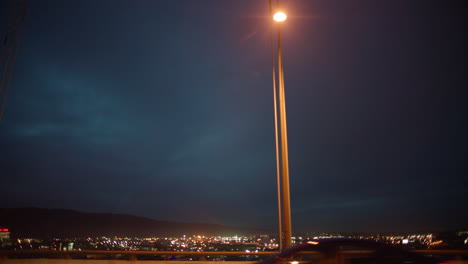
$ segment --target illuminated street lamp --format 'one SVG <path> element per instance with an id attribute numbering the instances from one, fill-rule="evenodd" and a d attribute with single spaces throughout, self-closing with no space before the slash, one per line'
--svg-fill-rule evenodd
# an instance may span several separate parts
<path id="1" fill-rule="evenodd" d="M 277 22 L 282 22 L 286 20 L 287 19 L 287 15 L 283 12 L 279 11 L 277 12 L 273 15 L 273 19 Z"/>
<path id="2" fill-rule="evenodd" d="M 291 220 L 290 197 L 289 171 L 288 148 L 287 132 L 286 109 L 284 82 L 283 60 L 282 55 L 281 32 L 281 23 L 287 19 L 287 15 L 283 12 L 279 11 L 273 15 L 273 20 L 277 22 L 277 27 L 278 69 L 278 80 L 279 86 L 278 90 L 279 96 L 279 112 L 280 124 L 281 146 L 281 179 L 278 183 L 282 186 L 278 188 L 280 199 L 278 211 L 281 214 L 280 221 L 280 239 L 283 238 L 281 245 L 282 249 L 292 247 L 291 239 L 292 235 Z"/>

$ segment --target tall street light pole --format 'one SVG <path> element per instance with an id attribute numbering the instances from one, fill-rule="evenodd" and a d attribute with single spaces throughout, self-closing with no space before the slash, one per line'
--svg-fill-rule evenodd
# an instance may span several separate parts
<path id="1" fill-rule="evenodd" d="M 278 67 L 279 99 L 281 146 L 281 200 L 282 210 L 281 209 L 282 219 L 281 223 L 282 225 L 283 239 L 282 248 L 288 248 L 292 246 L 291 237 L 292 237 L 291 218 L 290 195 L 289 172 L 288 147 L 287 130 L 286 109 L 284 81 L 283 60 L 281 36 L 281 23 L 285 21 L 287 17 L 285 13 L 281 12 L 274 13 L 273 19 L 277 22 L 278 28 L 277 40 L 278 52 Z"/>
<path id="2" fill-rule="evenodd" d="M 277 96 L 276 75 L 276 70 L 275 39 L 276 35 L 274 29 L 274 23 L 272 23 L 270 35 L 271 54 L 272 60 L 272 85 L 273 95 L 274 117 L 275 141 L 276 170 L 277 192 L 278 220 L 278 240 L 279 250 L 283 250 L 282 214 L 281 209 L 281 181 L 279 144 L 278 118 L 277 106 L 278 102 Z M 273 17 L 272 0 L 269 0 L 269 9 L 271 17 Z"/>

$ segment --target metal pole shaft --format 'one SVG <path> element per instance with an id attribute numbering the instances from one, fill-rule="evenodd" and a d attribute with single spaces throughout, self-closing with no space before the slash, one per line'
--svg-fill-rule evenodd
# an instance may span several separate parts
<path id="1" fill-rule="evenodd" d="M 274 115 L 275 142 L 275 148 L 276 170 L 277 192 L 278 220 L 278 242 L 280 252 L 283 248 L 282 225 L 281 195 L 281 176 L 280 169 L 279 146 L 278 119 L 277 102 L 276 72 L 275 65 L 275 61 L 274 32 L 275 27 L 276 23 L 271 20 L 271 27 L 270 42 L 271 46 L 272 68 L 272 79 Z M 269 0 L 269 6 L 270 16 L 273 17 L 272 4 L 272 0 Z"/>
<path id="2" fill-rule="evenodd" d="M 281 24 L 278 24 L 278 61 L 279 83 L 279 99 L 280 121 L 281 140 L 282 182 L 282 203 L 283 207 L 282 209 L 283 217 L 282 221 L 283 227 L 284 248 L 288 248 L 292 246 L 291 238 L 292 236 L 291 220 L 290 197 L 289 172 L 288 147 L 287 132 L 286 109 L 284 79 L 283 63 L 281 39 Z"/>

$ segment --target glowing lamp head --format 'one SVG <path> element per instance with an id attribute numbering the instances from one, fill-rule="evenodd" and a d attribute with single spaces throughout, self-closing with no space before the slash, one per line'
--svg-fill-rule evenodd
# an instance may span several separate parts
<path id="1" fill-rule="evenodd" d="M 282 22 L 286 20 L 287 19 L 287 15 L 283 12 L 279 11 L 280 12 L 276 12 L 273 17 L 273 19 L 277 22 Z"/>

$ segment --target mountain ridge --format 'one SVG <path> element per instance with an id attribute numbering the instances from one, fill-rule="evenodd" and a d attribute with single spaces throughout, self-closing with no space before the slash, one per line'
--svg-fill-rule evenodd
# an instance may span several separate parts
<path id="1" fill-rule="evenodd" d="M 98 213 L 83 212 L 70 209 L 54 209 L 31 207 L 25 207 L 23 208 L 0 208 L 0 227 L 9 228 L 11 233 L 11 237 L 48 238 L 101 237 L 99 236 L 140 237 L 175 236 L 186 235 L 244 235 L 262 232 L 270 232 L 269 230 L 254 228 L 235 227 L 216 224 L 176 222 L 152 219 L 147 217 L 136 216 L 128 214 Z"/>

